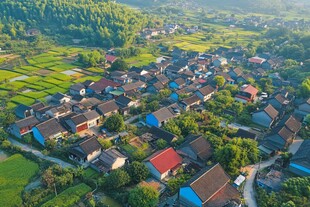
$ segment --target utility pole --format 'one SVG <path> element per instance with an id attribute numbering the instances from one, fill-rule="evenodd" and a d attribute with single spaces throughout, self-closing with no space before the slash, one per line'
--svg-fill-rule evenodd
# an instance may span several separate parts
<path id="1" fill-rule="evenodd" d="M 54 188 L 56 197 L 57 197 L 57 191 L 55 183 L 54 184 Z"/>

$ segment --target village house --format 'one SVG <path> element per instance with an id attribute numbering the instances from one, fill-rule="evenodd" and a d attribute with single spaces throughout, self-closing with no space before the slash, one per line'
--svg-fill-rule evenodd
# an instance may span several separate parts
<path id="1" fill-rule="evenodd" d="M 252 114 L 252 121 L 257 124 L 265 127 L 270 128 L 275 122 L 278 118 L 279 112 L 273 107 L 270 104 L 260 110 L 257 111 Z"/>
<path id="2" fill-rule="evenodd" d="M 46 106 L 44 107 L 39 109 L 35 111 L 34 112 L 34 116 L 40 121 L 45 121 L 49 119 L 49 115 L 47 115 L 47 112 L 54 107 L 50 106 Z"/>
<path id="3" fill-rule="evenodd" d="M 101 152 L 100 156 L 96 159 L 92 161 L 91 166 L 92 168 L 101 173 L 108 173 L 112 170 L 114 170 L 120 168 L 124 166 L 128 158 L 117 150 L 113 148 L 111 148 Z"/>
<path id="4" fill-rule="evenodd" d="M 275 151 L 283 150 L 289 146 L 292 142 L 294 138 L 294 133 L 290 131 L 287 127 L 283 126 L 279 126 L 279 127 L 274 128 L 270 134 L 265 137 L 266 142 L 263 145 L 267 148 L 271 150 L 277 152 Z"/>
<path id="5" fill-rule="evenodd" d="M 256 57 L 252 57 L 248 59 L 248 65 L 255 67 L 262 67 L 262 65 L 266 60 L 266 59 L 255 56 Z"/>
<path id="6" fill-rule="evenodd" d="M 234 137 L 236 137 L 247 138 L 256 140 L 257 136 L 255 133 L 245 130 L 241 128 L 240 127 Z"/>
<path id="7" fill-rule="evenodd" d="M 230 183 L 230 178 L 223 169 L 219 163 L 210 167 L 206 167 L 199 172 L 180 188 L 178 196 L 179 200 L 181 206 L 188 207 L 223 207 L 228 205 L 235 207 L 240 207 L 241 205 L 240 195 L 237 189 L 233 187 Z"/>
<path id="8" fill-rule="evenodd" d="M 159 82 L 163 85 L 164 85 L 168 84 L 170 80 L 163 74 L 158 74 L 160 75 L 156 75 L 151 82 L 155 83 L 158 82 Z"/>
<path id="9" fill-rule="evenodd" d="M 63 138 L 63 136 L 67 134 L 67 132 L 54 117 L 53 119 L 51 119 L 39 124 L 33 128 L 33 133 L 34 137 L 41 145 L 45 146 L 46 141 L 52 140 L 56 140 L 56 142 L 59 138 Z"/>
<path id="10" fill-rule="evenodd" d="M 152 137 L 152 140 L 164 139 L 168 144 L 172 144 L 174 142 L 178 140 L 178 137 L 175 135 L 165 130 L 155 126 L 152 126 L 150 130 L 149 129 L 149 133 Z"/>
<path id="11" fill-rule="evenodd" d="M 102 149 L 102 147 L 95 136 L 91 136 L 93 137 L 88 137 L 84 138 L 80 141 L 79 141 L 69 148 L 69 158 L 74 161 L 78 162 L 79 164 L 83 164 L 88 163 L 100 156 Z"/>
<path id="12" fill-rule="evenodd" d="M 267 100 L 267 103 L 273 106 L 276 110 L 280 110 L 284 109 L 288 106 L 290 102 L 285 96 L 280 93 L 276 95 L 271 97 Z"/>
<path id="13" fill-rule="evenodd" d="M 185 98 L 181 101 L 180 102 L 179 104 L 181 108 L 185 111 L 189 111 L 191 108 L 191 107 L 200 105 L 201 101 L 199 97 L 195 94 L 187 98 Z"/>
<path id="14" fill-rule="evenodd" d="M 216 90 L 210 85 L 208 85 L 206 86 L 201 88 L 196 91 L 195 93 L 201 100 L 201 101 L 205 102 L 211 99 L 211 98 L 215 93 Z"/>
<path id="15" fill-rule="evenodd" d="M 104 117 L 108 117 L 114 114 L 118 113 L 119 107 L 116 103 L 115 100 L 112 100 L 108 101 L 97 106 L 96 110 L 100 115 Z"/>
<path id="16" fill-rule="evenodd" d="M 245 83 L 249 81 L 250 79 L 254 79 L 254 78 L 251 73 L 247 73 L 249 74 L 243 74 L 238 77 L 237 78 L 236 82 L 239 83 Z"/>
<path id="17" fill-rule="evenodd" d="M 211 145 L 203 136 L 199 135 L 188 135 L 185 139 L 186 141 L 178 148 L 180 149 L 176 152 L 182 156 L 183 156 L 187 157 L 195 161 L 200 161 L 203 163 L 209 159 L 212 155 L 213 154 L 213 150 Z"/>
<path id="18" fill-rule="evenodd" d="M 96 82 L 87 88 L 87 93 L 92 94 L 94 93 L 99 94 L 109 93 L 109 92 L 114 90 L 118 88 L 117 87 L 121 86 L 119 85 L 121 84 L 116 82 L 103 78 L 102 79 Z"/>
<path id="19" fill-rule="evenodd" d="M 84 85 L 80 83 L 76 83 L 78 84 L 75 84 L 71 86 L 70 85 L 69 93 L 73 96 L 77 95 L 84 96 L 86 95 L 86 89 Z"/>
<path id="20" fill-rule="evenodd" d="M 88 98 L 83 100 L 79 103 L 74 104 L 72 107 L 72 111 L 78 113 L 82 113 L 92 110 L 96 109 L 97 106 L 103 103 L 104 102 L 96 98 L 92 97 L 93 98 Z"/>
<path id="21" fill-rule="evenodd" d="M 144 161 L 150 172 L 156 179 L 161 180 L 165 179 L 166 178 L 171 175 L 174 175 L 181 166 L 182 164 L 182 159 L 172 147 L 169 148 L 164 150 L 160 150 L 144 160 Z"/>
<path id="22" fill-rule="evenodd" d="M 212 64 L 214 65 L 212 66 L 218 67 L 223 66 L 228 64 L 227 59 L 225 58 L 221 57 L 219 58 L 214 60 Z"/>
<path id="23" fill-rule="evenodd" d="M 183 78 L 177 78 L 176 80 L 172 81 L 169 83 L 169 87 L 172 89 L 180 89 L 185 86 L 186 82 Z"/>
<path id="24" fill-rule="evenodd" d="M 183 68 L 179 66 L 173 65 L 169 65 L 165 70 L 165 74 L 166 74 L 168 78 L 174 78 L 179 77 L 179 74 L 184 71 L 184 68 Z"/>
<path id="25" fill-rule="evenodd" d="M 237 80 L 237 78 L 243 74 L 242 70 L 239 68 L 231 68 L 229 72 L 228 73 L 232 79 Z"/>
<path id="26" fill-rule="evenodd" d="M 117 89 L 126 93 L 133 92 L 141 91 L 142 89 L 146 88 L 146 83 L 145 83 L 141 81 L 139 81 L 125 85 L 122 86 Z"/>
<path id="27" fill-rule="evenodd" d="M 93 111 L 90 111 L 83 113 L 84 116 L 87 120 L 88 129 L 92 128 L 93 127 L 98 126 L 100 122 L 100 116 L 95 110 L 91 110 Z"/>
<path id="28" fill-rule="evenodd" d="M 294 154 L 290 161 L 289 170 L 293 173 L 299 176 L 305 177 L 306 176 L 310 176 L 310 140 L 304 140 L 297 152 Z"/>
<path id="29" fill-rule="evenodd" d="M 38 124 L 40 123 L 34 116 L 30 116 L 23 119 L 17 121 L 13 124 L 11 125 L 9 129 L 10 133 L 19 138 L 22 138 L 23 135 L 27 134 L 32 132 L 32 128 Z"/>
<path id="30" fill-rule="evenodd" d="M 53 107 L 49 109 L 45 112 L 46 115 L 52 118 L 57 118 L 58 120 L 58 117 L 63 116 L 69 113 L 71 113 L 72 109 L 72 107 L 71 103 L 65 102 L 64 104 L 57 106 Z"/>
<path id="31" fill-rule="evenodd" d="M 176 105 L 172 105 L 168 107 L 164 107 L 154 112 L 147 115 L 146 118 L 146 124 L 150 125 L 148 126 L 153 126 L 160 127 L 170 120 L 171 119 L 179 115 L 180 114 L 180 110 L 178 106 Z"/>
<path id="32" fill-rule="evenodd" d="M 67 120 L 66 121 L 66 122 L 70 128 L 72 133 L 79 133 L 83 131 L 88 129 L 88 126 L 87 121 L 88 121 L 84 115 L 82 114 L 78 114 L 78 115 L 71 117 Z"/>
<path id="33" fill-rule="evenodd" d="M 294 113 L 299 116 L 302 117 L 303 117 L 307 116 L 310 112 L 310 99 L 309 97 L 306 101 L 298 105 L 297 109 L 295 109 Z"/>
<path id="34" fill-rule="evenodd" d="M 115 98 L 115 101 L 117 105 L 118 105 L 122 114 L 127 115 L 129 112 L 131 107 L 135 107 L 135 108 L 139 106 L 139 100 L 135 100 L 135 101 L 132 99 L 126 96 L 122 95 Z"/>
<path id="35" fill-rule="evenodd" d="M 235 100 L 243 103 L 251 102 L 255 101 L 257 93 L 258 93 L 258 89 L 257 89 L 251 85 L 243 85 L 240 89 L 240 90 L 236 96 L 235 95 Z"/>
<path id="36" fill-rule="evenodd" d="M 200 87 L 192 84 L 179 90 L 175 91 L 171 93 L 170 97 L 173 101 L 177 101 L 183 97 L 181 96 L 185 97 L 183 96 L 188 96 L 190 95 Z"/>
<path id="37" fill-rule="evenodd" d="M 32 108 L 29 106 L 27 106 L 23 104 L 19 104 L 14 110 L 16 117 L 23 119 L 24 118 L 31 116 L 32 112 Z"/>
<path id="38" fill-rule="evenodd" d="M 65 103 L 70 102 L 71 98 L 71 97 L 65 94 L 58 92 L 51 97 L 51 102 L 55 104 L 61 104 Z"/>
<path id="39" fill-rule="evenodd" d="M 154 93 L 155 93 L 155 94 L 160 92 L 161 90 L 165 89 L 165 87 L 162 83 L 158 81 L 159 82 L 157 82 L 153 84 L 149 84 L 147 88 L 146 87 L 147 92 Z"/>
<path id="40" fill-rule="evenodd" d="M 117 57 L 113 55 L 107 54 L 106 53 L 105 58 L 107 63 L 112 64 L 117 60 Z"/>
<path id="41" fill-rule="evenodd" d="M 120 84 L 127 84 L 132 82 L 132 78 L 127 75 L 129 74 L 123 71 L 112 71 L 110 74 L 112 81 L 113 81 Z"/>

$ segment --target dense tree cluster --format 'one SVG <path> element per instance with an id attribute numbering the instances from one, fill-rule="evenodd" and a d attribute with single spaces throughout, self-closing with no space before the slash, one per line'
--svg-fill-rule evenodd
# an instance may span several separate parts
<path id="1" fill-rule="evenodd" d="M 100 51 L 95 50 L 91 52 L 87 52 L 81 53 L 78 55 L 78 61 L 84 65 L 87 66 L 91 66 L 93 67 L 99 64 L 104 62 L 105 60 L 105 59 L 104 55 L 99 52 Z"/>
<path id="2" fill-rule="evenodd" d="M 261 207 L 291 207 L 308 206 L 310 201 L 310 192 L 309 188 L 310 184 L 310 177 L 297 177 L 295 178 L 291 178 L 287 180 L 282 184 L 282 188 L 280 192 L 268 194 L 264 189 L 258 188 L 257 198 L 258 204 Z"/>
<path id="3" fill-rule="evenodd" d="M 104 125 L 107 129 L 108 131 L 113 132 L 119 132 L 124 130 L 125 129 L 125 125 L 123 117 L 119 114 L 115 114 L 107 118 L 104 124 Z"/>
<path id="4" fill-rule="evenodd" d="M 5 0 L 0 2 L 0 19 L 3 19 L 3 22 L 7 22 L 9 19 L 13 19 L 25 22 L 27 27 L 36 27 L 49 34 L 66 34 L 77 39 L 82 39 L 86 42 L 99 46 L 104 46 L 108 47 L 115 46 L 123 46 L 134 41 L 135 37 L 137 31 L 141 30 L 147 21 L 144 15 L 139 12 L 113 2 L 108 0 L 107 1 L 93 0 L 52 0 L 48 1 L 44 0 Z M 13 37 L 18 34 L 19 29 L 13 25 L 9 28 L 9 31 Z"/>
<path id="5" fill-rule="evenodd" d="M 132 190 L 131 191 L 129 195 L 129 199 L 128 202 L 131 206 L 140 207 L 156 207 L 159 201 L 159 192 L 155 189 L 153 187 L 147 186 L 138 186 Z"/>

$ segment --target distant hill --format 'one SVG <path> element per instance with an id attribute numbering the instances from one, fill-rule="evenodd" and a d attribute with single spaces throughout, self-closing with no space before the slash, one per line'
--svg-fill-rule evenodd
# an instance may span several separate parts
<path id="1" fill-rule="evenodd" d="M 145 16 L 138 11 L 131 9 L 108 0 L 0 0 L 0 23 L 10 23 L 10 28 L 7 30 L 16 30 L 14 22 L 21 21 L 26 23 L 26 27 L 33 28 L 38 28 L 45 33 L 52 35 L 68 36 L 77 39 L 81 39 L 86 42 L 99 46 L 105 46 L 109 47 L 114 46 L 122 46 L 132 42 L 135 36 L 137 31 L 141 30 L 147 21 Z"/>

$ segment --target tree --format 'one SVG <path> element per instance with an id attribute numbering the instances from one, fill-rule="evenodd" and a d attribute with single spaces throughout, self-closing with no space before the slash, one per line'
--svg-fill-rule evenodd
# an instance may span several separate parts
<path id="1" fill-rule="evenodd" d="M 112 147 L 113 143 L 112 144 L 111 140 L 107 139 L 99 139 L 99 143 L 100 143 L 103 149 L 110 149 L 108 148 Z"/>
<path id="2" fill-rule="evenodd" d="M 308 78 L 304 80 L 301 85 L 300 92 L 301 90 L 301 95 L 305 98 L 309 97 L 310 95 L 310 78 Z"/>
<path id="3" fill-rule="evenodd" d="M 217 76 L 214 78 L 214 82 L 215 81 L 217 86 L 219 87 L 223 87 L 225 83 L 225 78 L 222 76 Z"/>
<path id="4" fill-rule="evenodd" d="M 132 153 L 132 157 L 134 160 L 141 161 L 146 158 L 147 155 L 145 151 L 141 149 L 139 149 L 137 150 Z"/>
<path id="5" fill-rule="evenodd" d="M 166 148 L 168 144 L 166 140 L 162 139 L 158 139 L 156 142 L 156 144 L 158 148 L 158 149 L 162 149 Z"/>
<path id="6" fill-rule="evenodd" d="M 127 71 L 129 68 L 129 66 L 125 61 L 121 59 L 117 59 L 111 66 L 111 71 L 121 70 L 123 71 Z"/>
<path id="7" fill-rule="evenodd" d="M 199 128 L 198 124 L 194 118 L 189 115 L 185 115 L 180 117 L 178 122 L 177 122 L 179 127 L 181 131 L 183 136 L 186 137 L 188 134 L 193 133 L 193 134 L 198 132 L 198 128 Z"/>
<path id="8" fill-rule="evenodd" d="M 125 125 L 123 117 L 119 114 L 115 114 L 107 118 L 107 119 L 104 124 L 108 131 L 113 132 L 119 132 L 124 130 L 125 129 Z"/>
<path id="9" fill-rule="evenodd" d="M 128 166 L 127 171 L 131 178 L 133 182 L 134 183 L 138 183 L 144 180 L 148 177 L 149 173 L 149 171 L 145 164 L 135 161 Z"/>
<path id="10" fill-rule="evenodd" d="M 164 129 L 172 133 L 173 134 L 178 135 L 176 136 L 180 136 L 181 134 L 181 130 L 174 120 L 172 120 L 168 121 L 164 126 Z"/>
<path id="11" fill-rule="evenodd" d="M 125 171 L 121 169 L 117 169 L 113 171 L 112 171 L 110 175 L 108 176 L 106 180 L 105 187 L 111 189 L 118 189 L 126 185 L 130 182 L 130 178 L 129 174 Z"/>
<path id="12" fill-rule="evenodd" d="M 23 138 L 26 143 L 31 144 L 32 142 L 32 138 L 31 134 L 28 134 L 23 137 Z"/>
<path id="13" fill-rule="evenodd" d="M 3 128 L 0 128 L 0 141 L 6 140 L 8 138 L 8 134 L 6 132 Z"/>
<path id="14" fill-rule="evenodd" d="M 159 192 L 155 189 L 153 187 L 147 186 L 139 186 L 130 191 L 128 203 L 132 206 L 137 207 L 156 207 L 159 201 Z"/>
<path id="15" fill-rule="evenodd" d="M 55 148 L 57 143 L 56 142 L 54 139 L 51 139 L 46 141 L 46 145 L 45 145 L 47 149 L 51 150 Z"/>

